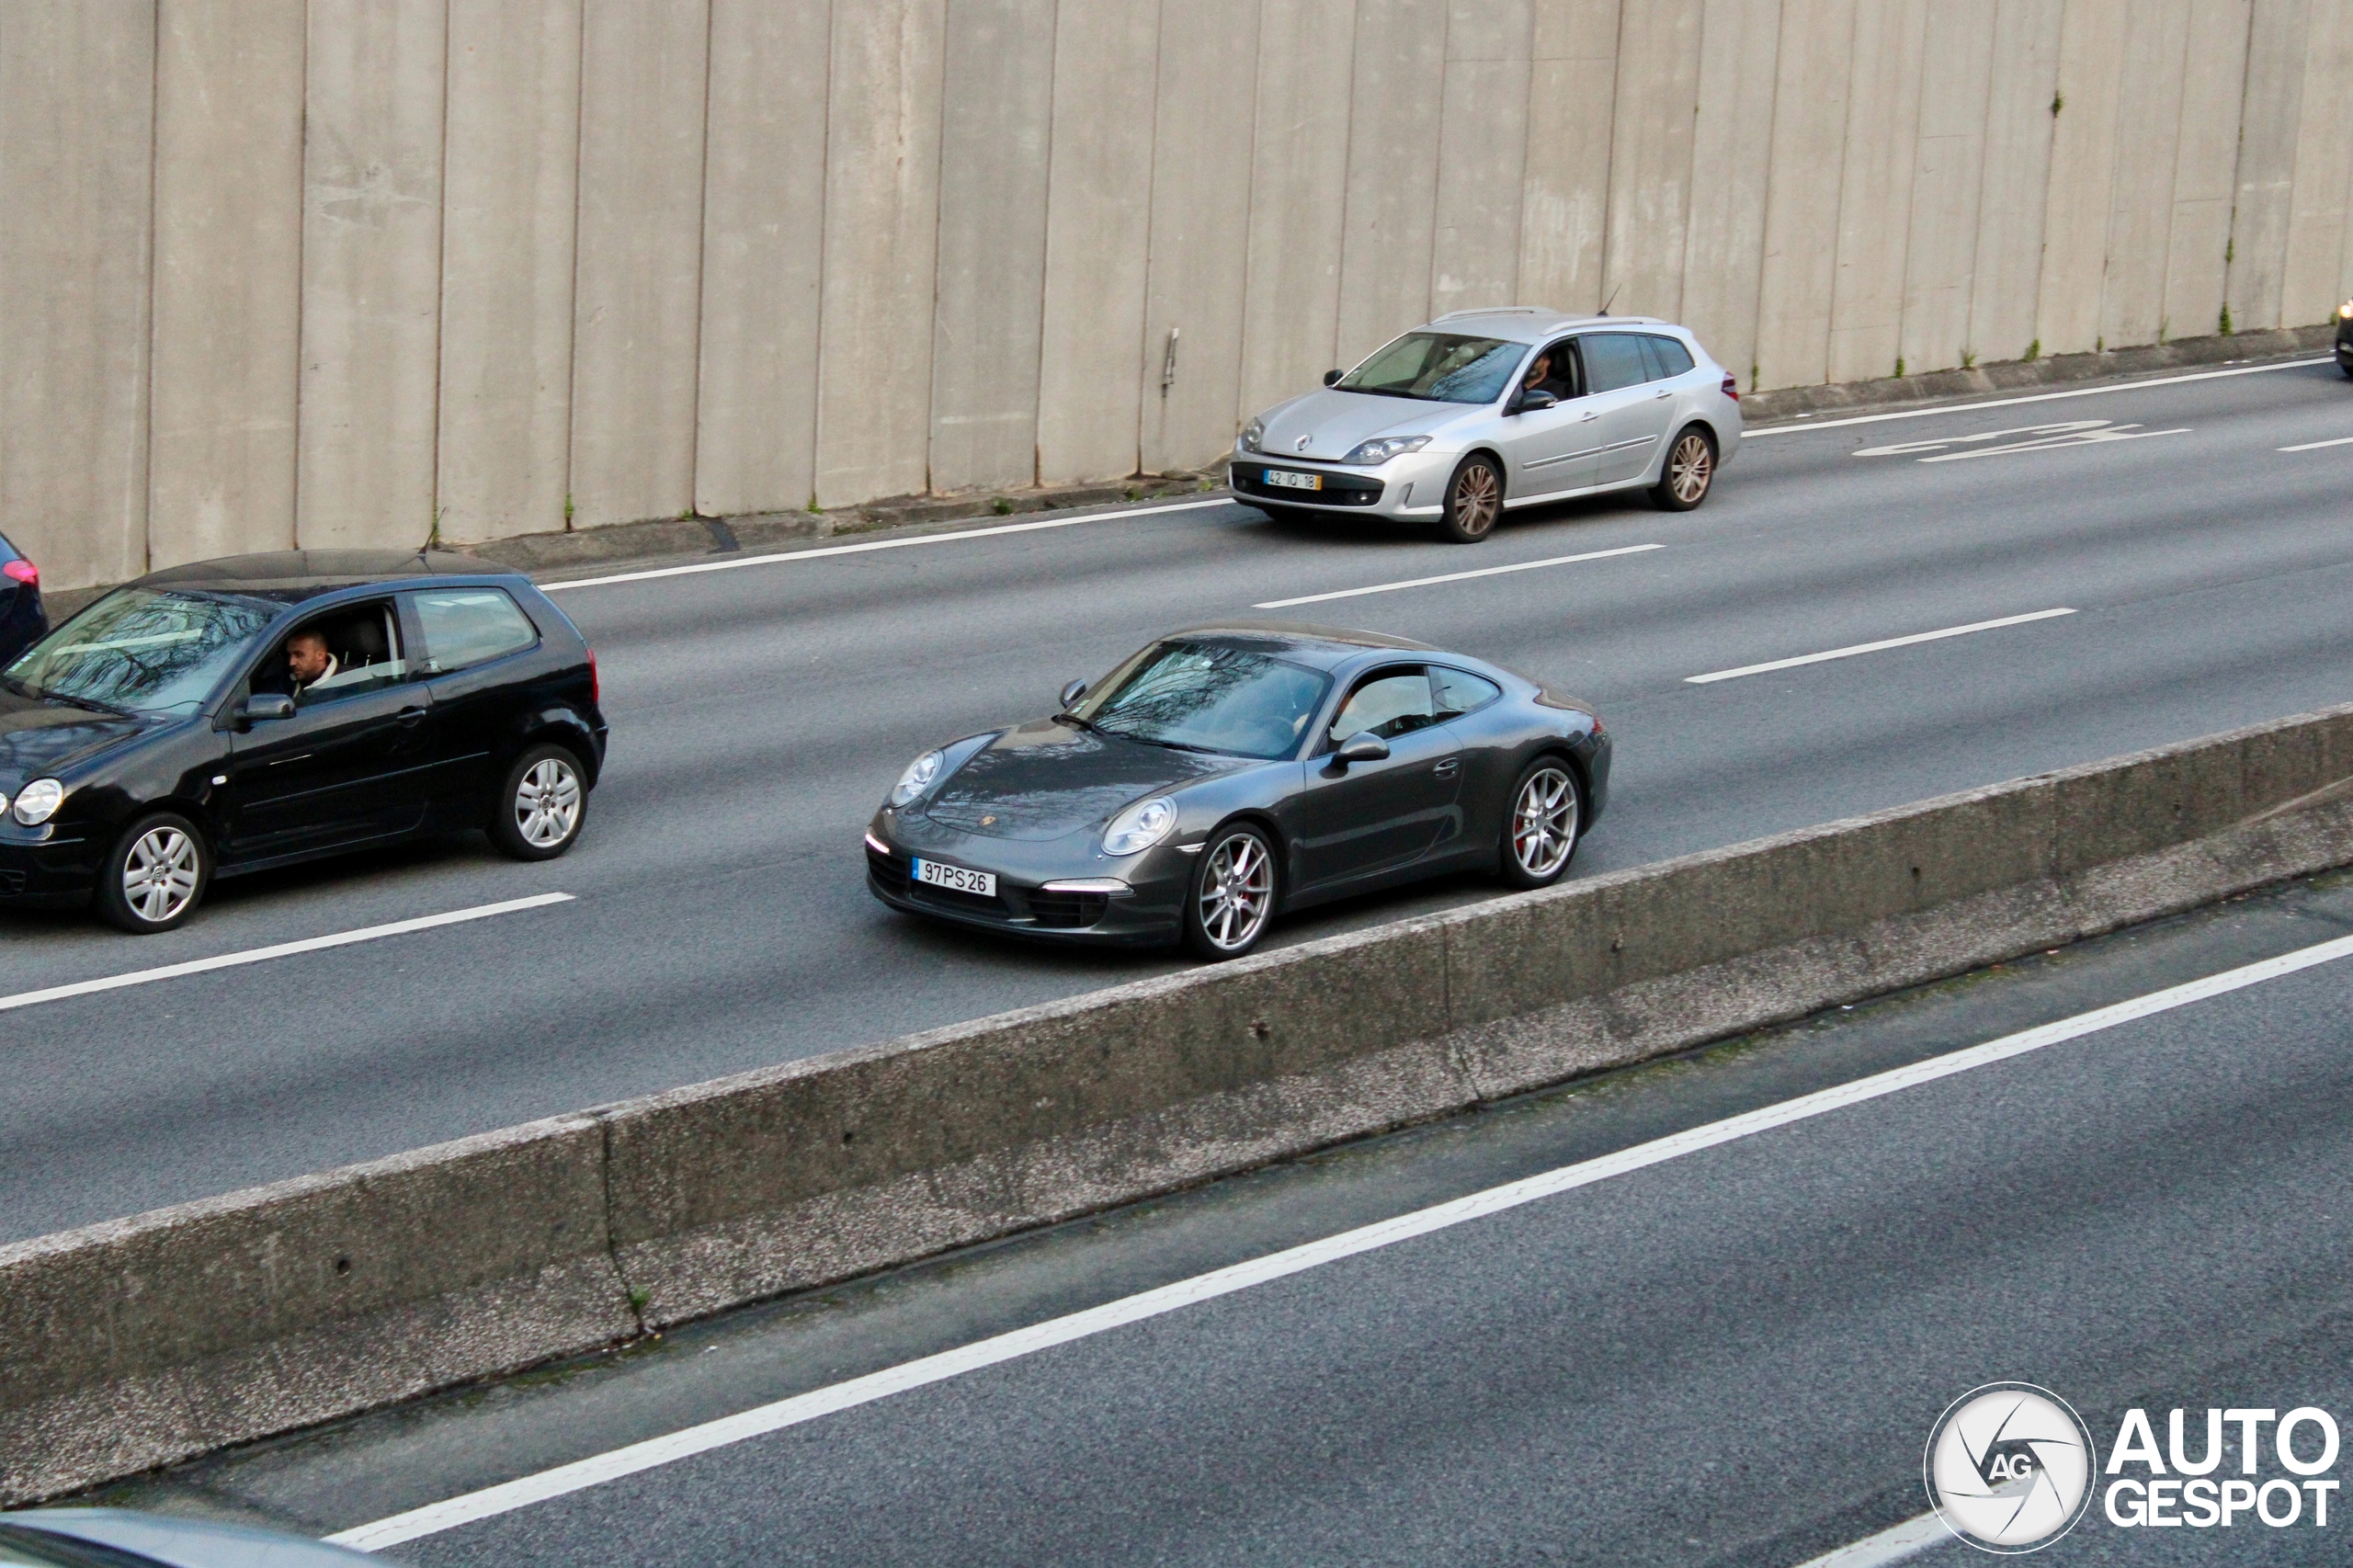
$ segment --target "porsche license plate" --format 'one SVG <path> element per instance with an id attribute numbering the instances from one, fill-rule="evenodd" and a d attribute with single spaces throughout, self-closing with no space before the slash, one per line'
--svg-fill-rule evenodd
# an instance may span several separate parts
<path id="1" fill-rule="evenodd" d="M 1263 481 L 1267 486 L 1309 491 L 1321 491 L 1323 475 L 1274 470 L 1263 471 Z"/>
<path id="2" fill-rule="evenodd" d="M 994 897 L 996 893 L 996 877 L 992 873 L 974 870 L 916 858 L 913 865 L 913 880 L 928 885 L 983 897 Z"/>

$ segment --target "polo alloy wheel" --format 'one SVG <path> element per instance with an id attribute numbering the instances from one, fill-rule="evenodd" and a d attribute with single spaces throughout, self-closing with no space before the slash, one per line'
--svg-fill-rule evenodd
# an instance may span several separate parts
<path id="1" fill-rule="evenodd" d="M 157 813 L 133 823 L 125 831 L 100 873 L 97 902 L 99 912 L 116 927 L 138 935 L 159 933 L 180 926 L 200 902 L 210 880 L 209 850 L 196 826 L 186 819 L 171 813 Z"/>

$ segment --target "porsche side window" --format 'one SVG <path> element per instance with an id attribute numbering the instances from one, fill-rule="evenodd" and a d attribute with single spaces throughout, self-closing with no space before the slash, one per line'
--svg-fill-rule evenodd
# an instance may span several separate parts
<path id="1" fill-rule="evenodd" d="M 1386 740 L 1436 722 L 1430 681 L 1423 669 L 1384 672 L 1358 687 L 1343 706 L 1330 729 L 1330 739 L 1336 745 L 1367 730 Z"/>
<path id="2" fill-rule="evenodd" d="M 1435 691 L 1437 716 L 1442 722 L 1482 708 L 1501 695 L 1501 687 L 1482 677 L 1463 672 L 1441 667 L 1433 667 L 1430 673 Z"/>
<path id="3" fill-rule="evenodd" d="M 413 597 L 429 665 L 427 674 L 448 674 L 533 646 L 539 639 L 536 630 L 508 595 L 497 588 L 422 590 Z"/>

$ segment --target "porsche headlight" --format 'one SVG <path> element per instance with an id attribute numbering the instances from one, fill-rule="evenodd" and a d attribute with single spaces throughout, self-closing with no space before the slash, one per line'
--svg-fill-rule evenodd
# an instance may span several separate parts
<path id="1" fill-rule="evenodd" d="M 1261 452 L 1265 433 L 1263 420 L 1254 417 L 1245 426 L 1238 439 L 1240 450 L 1254 453 Z"/>
<path id="2" fill-rule="evenodd" d="M 891 791 L 889 798 L 891 804 L 896 807 L 904 807 L 921 796 L 938 778 L 945 759 L 939 751 L 934 749 L 920 756 L 906 767 Z"/>
<path id="3" fill-rule="evenodd" d="M 25 825 L 38 825 L 48 821 L 62 804 L 65 792 L 63 786 L 55 778 L 41 778 L 28 784 L 17 794 L 13 810 L 15 819 Z"/>
<path id="4" fill-rule="evenodd" d="M 1133 855 L 1152 846 L 1165 838 L 1175 826 L 1177 813 L 1173 800 L 1160 796 L 1133 805 L 1116 815 L 1108 826 L 1103 840 L 1104 853 L 1116 857 Z"/>
<path id="5" fill-rule="evenodd" d="M 1420 450 L 1428 444 L 1431 438 L 1428 435 L 1372 438 L 1359 444 L 1341 460 L 1349 465 L 1377 466 L 1398 456 Z"/>

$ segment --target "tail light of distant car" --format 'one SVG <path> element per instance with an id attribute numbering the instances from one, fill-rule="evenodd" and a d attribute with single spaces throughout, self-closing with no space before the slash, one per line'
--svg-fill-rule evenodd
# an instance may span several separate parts
<path id="1" fill-rule="evenodd" d="M 596 655 L 591 650 L 587 656 L 591 680 L 591 695 L 592 706 L 601 706 L 600 681 Z"/>
<path id="2" fill-rule="evenodd" d="M 38 588 L 40 585 L 39 572 L 34 563 L 25 560 L 12 560 L 0 564 L 0 575 L 31 587 Z"/>
<path id="3" fill-rule="evenodd" d="M 1735 376 L 1726 374 L 1722 383 L 1722 392 L 1737 403 L 1740 395 Z"/>

